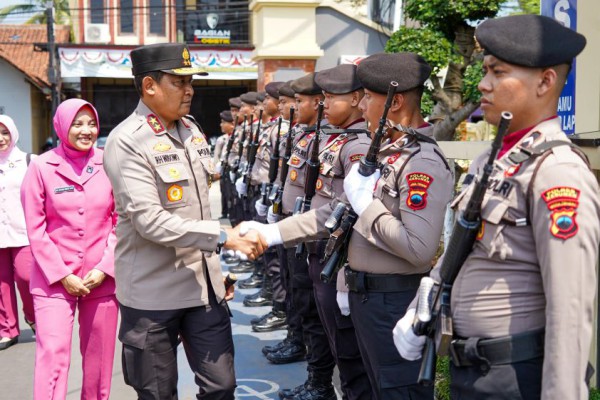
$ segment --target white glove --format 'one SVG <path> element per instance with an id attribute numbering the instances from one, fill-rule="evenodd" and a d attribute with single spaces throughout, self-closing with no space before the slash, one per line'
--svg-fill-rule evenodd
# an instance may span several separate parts
<path id="1" fill-rule="evenodd" d="M 426 341 L 426 336 L 419 336 L 415 335 L 412 326 L 415 317 L 416 309 L 412 308 L 407 311 L 404 317 L 399 320 L 393 330 L 393 339 L 395 346 L 402 357 L 407 360 L 414 361 L 421 358 L 424 345 Z"/>
<path id="2" fill-rule="evenodd" d="M 231 171 L 230 170 L 229 175 L 230 181 L 233 182 L 235 181 L 235 176 L 236 176 L 235 172 Z"/>
<path id="3" fill-rule="evenodd" d="M 247 187 L 244 181 L 243 177 L 240 177 L 235 183 L 236 190 L 239 196 L 245 196 L 247 193 Z"/>
<path id="4" fill-rule="evenodd" d="M 350 314 L 349 299 L 348 292 L 338 291 L 337 290 L 336 299 L 337 303 L 340 310 L 341 314 L 345 316 L 349 316 Z"/>
<path id="5" fill-rule="evenodd" d="M 376 184 L 380 176 L 380 171 L 378 170 L 373 174 L 367 177 L 362 176 L 358 171 L 359 165 L 357 162 L 351 169 L 351 170 L 345 178 L 343 184 L 345 193 L 354 211 L 360 216 L 373 201 L 373 192 Z"/>
<path id="6" fill-rule="evenodd" d="M 241 250 L 237 250 L 236 249 L 235 254 L 240 260 L 241 261 L 247 261 L 248 259 L 247 255 L 240 251 Z"/>
<path id="7" fill-rule="evenodd" d="M 269 206 L 267 214 L 267 222 L 270 224 L 274 224 L 278 222 L 279 220 L 279 215 L 274 213 L 273 209 L 273 205 Z"/>
<path id="8" fill-rule="evenodd" d="M 240 235 L 242 236 L 246 234 L 251 230 L 255 230 L 259 232 L 265 239 L 269 247 L 276 245 L 282 244 L 283 242 L 280 231 L 277 224 L 264 224 L 254 221 L 246 221 L 241 223 L 240 230 Z"/>
<path id="9" fill-rule="evenodd" d="M 219 173 L 217 174 L 222 175 L 223 171 L 223 165 L 220 163 L 219 163 L 216 168 L 216 173 Z"/>
<path id="10" fill-rule="evenodd" d="M 267 214 L 267 212 L 268 206 L 264 205 L 262 201 L 262 197 L 255 202 L 255 209 L 258 215 L 262 217 L 266 216 Z"/>

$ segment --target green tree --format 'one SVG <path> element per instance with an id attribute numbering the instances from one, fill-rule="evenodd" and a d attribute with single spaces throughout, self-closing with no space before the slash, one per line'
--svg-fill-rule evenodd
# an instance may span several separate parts
<path id="1" fill-rule="evenodd" d="M 480 95 L 476 87 L 482 75 L 481 66 L 481 53 L 476 50 L 476 44 L 474 38 L 475 22 L 496 16 L 507 0 L 405 0 L 405 14 L 411 20 L 418 23 L 416 28 L 403 26 L 397 31 L 393 33 L 386 45 L 386 52 L 412 51 L 424 57 L 433 67 L 431 79 L 433 88 L 428 94 L 435 104 L 430 115 L 435 122 L 434 135 L 438 140 L 452 140 L 457 126 L 474 111 L 478 108 Z M 536 10 L 539 14 L 539 0 L 520 0 L 515 11 L 522 13 L 529 13 Z M 447 70 L 446 77 L 443 83 L 436 74 L 446 66 Z"/>
<path id="2" fill-rule="evenodd" d="M 27 15 L 32 14 L 24 24 L 46 24 L 47 20 L 46 7 L 46 0 L 38 0 L 27 3 L 12 5 L 0 9 L 0 22 L 10 15 L 27 14 Z M 54 17 L 55 24 L 62 25 L 71 25 L 71 18 L 68 0 L 53 0 L 55 10 Z"/>

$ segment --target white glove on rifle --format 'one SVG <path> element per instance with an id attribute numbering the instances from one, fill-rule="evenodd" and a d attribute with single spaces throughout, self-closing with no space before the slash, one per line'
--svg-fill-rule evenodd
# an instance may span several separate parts
<path id="1" fill-rule="evenodd" d="M 341 314 L 345 316 L 349 316 L 350 314 L 349 299 L 348 292 L 338 291 L 337 290 L 336 299 L 337 303 L 340 310 Z"/>
<path id="2" fill-rule="evenodd" d="M 229 177 L 231 182 L 235 182 L 235 176 L 236 176 L 235 172 L 231 171 L 229 173 Z"/>
<path id="3" fill-rule="evenodd" d="M 412 361 L 419 360 L 422 356 L 423 348 L 426 341 L 426 336 L 416 336 L 412 327 L 415 316 L 416 310 L 417 309 L 413 308 L 407 311 L 404 317 L 399 320 L 393 330 L 393 338 L 395 346 L 402 357 L 407 360 Z"/>
<path id="4" fill-rule="evenodd" d="M 255 230 L 259 232 L 265 239 L 269 247 L 276 245 L 282 244 L 283 242 L 279 228 L 276 224 L 264 224 L 254 221 L 245 221 L 240 224 L 240 235 L 242 236 L 246 234 L 251 230 Z"/>
<path id="5" fill-rule="evenodd" d="M 216 168 L 216 173 L 219 173 L 217 174 L 222 175 L 223 171 L 223 167 L 222 163 L 219 163 Z"/>
<path id="6" fill-rule="evenodd" d="M 380 176 L 380 171 L 378 170 L 373 174 L 367 177 L 361 175 L 358 170 L 359 166 L 358 163 L 352 166 L 350 173 L 344 178 L 344 191 L 354 211 L 360 216 L 373 201 L 373 192 L 376 184 Z"/>
<path id="7" fill-rule="evenodd" d="M 274 213 L 273 209 L 273 205 L 269 206 L 267 214 L 267 222 L 270 224 L 274 224 L 278 222 L 279 220 L 279 215 Z"/>
<path id="8" fill-rule="evenodd" d="M 266 216 L 267 214 L 267 212 L 268 206 L 264 205 L 262 201 L 262 198 L 259 198 L 255 203 L 255 209 L 258 215 L 262 217 Z"/>
<path id="9" fill-rule="evenodd" d="M 247 187 L 244 181 L 244 177 L 240 177 L 235 183 L 236 190 L 239 196 L 241 197 L 246 195 L 247 193 Z"/>

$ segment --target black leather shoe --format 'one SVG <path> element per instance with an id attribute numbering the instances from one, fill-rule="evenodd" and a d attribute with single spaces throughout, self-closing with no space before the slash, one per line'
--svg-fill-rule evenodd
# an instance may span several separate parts
<path id="1" fill-rule="evenodd" d="M 265 315 L 264 318 L 255 324 L 252 324 L 252 330 L 256 332 L 268 332 L 278 330 L 287 329 L 286 318 L 286 313 L 281 311 L 272 311 Z"/>
<path id="2" fill-rule="evenodd" d="M 292 389 L 283 389 L 278 392 L 278 397 L 279 395 L 280 400 L 288 399 L 292 399 L 298 394 L 304 390 L 307 383 L 306 381 L 305 383 L 298 386 Z"/>
<path id="3" fill-rule="evenodd" d="M 243 273 L 254 272 L 255 270 L 255 266 L 253 262 L 247 261 L 242 261 L 237 265 L 229 267 L 229 272 L 239 274 Z"/>
<path id="4" fill-rule="evenodd" d="M 337 395 L 336 397 L 335 391 L 331 383 L 328 385 L 317 385 L 313 382 L 308 385 L 305 384 L 305 388 L 291 398 L 297 400 L 337 400 Z"/>
<path id="5" fill-rule="evenodd" d="M 237 285 L 239 289 L 244 289 L 261 288 L 263 285 L 264 276 L 253 273 L 249 278 L 239 281 Z"/>
<path id="6" fill-rule="evenodd" d="M 304 361 L 306 354 L 306 346 L 296 343 L 289 343 L 288 345 L 277 351 L 267 354 L 266 357 L 269 361 L 275 364 L 283 364 L 300 361 Z"/>
<path id="7" fill-rule="evenodd" d="M 269 353 L 275 352 L 281 349 L 290 343 L 291 339 L 291 338 L 287 337 L 282 340 L 274 345 L 269 345 L 265 346 L 261 349 L 262 353 L 266 356 Z"/>
<path id="8" fill-rule="evenodd" d="M 17 343 L 18 343 L 19 336 L 14 336 L 16 337 L 10 338 L 9 340 L 5 340 L 9 338 L 1 338 L 6 341 L 4 341 L 0 342 L 0 351 L 3 350 L 7 349 Z"/>
<path id="9" fill-rule="evenodd" d="M 264 290 L 264 288 L 255 294 L 246 296 L 243 301 L 244 306 L 251 307 L 270 306 L 274 303 L 272 299 L 273 295 L 272 292 Z"/>

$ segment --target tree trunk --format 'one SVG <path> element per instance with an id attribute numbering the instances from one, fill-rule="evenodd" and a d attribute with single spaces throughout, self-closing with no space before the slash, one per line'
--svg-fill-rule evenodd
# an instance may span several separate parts
<path id="1" fill-rule="evenodd" d="M 446 117 L 435 124 L 433 134 L 435 139 L 439 141 L 453 141 L 455 130 L 459 124 L 478 108 L 480 103 L 475 103 L 469 102 L 462 107 L 448 115 Z"/>

